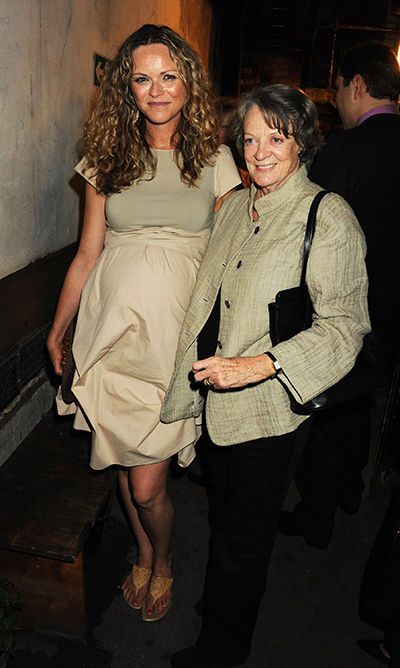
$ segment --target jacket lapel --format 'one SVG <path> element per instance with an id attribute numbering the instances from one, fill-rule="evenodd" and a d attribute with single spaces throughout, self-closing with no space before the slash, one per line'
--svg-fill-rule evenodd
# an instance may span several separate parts
<path id="1" fill-rule="evenodd" d="M 188 311 L 185 318 L 177 351 L 177 359 L 181 358 L 187 350 L 194 342 L 210 315 L 223 280 L 228 264 L 234 261 L 237 254 L 254 232 L 245 222 L 239 223 L 236 232 L 232 236 L 232 212 L 227 210 L 211 240 L 200 268 Z M 228 218 L 229 228 L 224 224 Z M 238 220 L 243 217 L 238 213 Z"/>

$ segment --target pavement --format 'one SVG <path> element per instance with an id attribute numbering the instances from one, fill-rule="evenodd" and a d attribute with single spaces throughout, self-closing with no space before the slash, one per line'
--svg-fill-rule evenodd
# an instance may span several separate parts
<path id="1" fill-rule="evenodd" d="M 18 632 L 14 656 L 9 659 L 6 668 L 168 668 L 170 653 L 194 643 L 200 626 L 200 619 L 194 609 L 195 602 L 201 598 L 208 539 L 207 504 L 204 488 L 176 472 L 170 476 L 169 484 L 176 510 L 176 520 L 174 540 L 174 601 L 172 609 L 164 619 L 155 623 L 143 623 L 139 613 L 125 604 L 118 588 L 135 557 L 134 541 L 116 496 L 105 526 L 100 550 L 95 558 L 87 559 L 86 566 L 88 585 L 88 617 L 93 640 L 86 646 L 70 638 L 36 633 L 28 629 Z M 365 497 L 358 514 L 350 516 L 338 511 L 333 539 L 326 551 L 309 547 L 301 537 L 289 537 L 278 534 L 269 570 L 267 592 L 261 608 L 251 656 L 244 668 L 377 668 L 380 664 L 361 650 L 356 644 L 357 638 L 381 638 L 382 632 L 359 618 L 358 595 L 363 570 L 389 500 L 389 490 L 381 489 Z M 291 485 L 284 507 L 289 510 L 297 499 L 297 490 Z M 221 600 L 221 615 L 224 604 Z"/>

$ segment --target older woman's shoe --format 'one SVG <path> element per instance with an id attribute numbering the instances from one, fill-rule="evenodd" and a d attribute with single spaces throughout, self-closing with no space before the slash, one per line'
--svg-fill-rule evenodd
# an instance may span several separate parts
<path id="1" fill-rule="evenodd" d="M 170 661 L 172 668 L 233 668 L 237 666 L 243 665 L 244 662 L 234 663 L 230 662 L 226 663 L 207 655 L 198 645 L 195 645 L 181 650 L 172 654 Z"/>

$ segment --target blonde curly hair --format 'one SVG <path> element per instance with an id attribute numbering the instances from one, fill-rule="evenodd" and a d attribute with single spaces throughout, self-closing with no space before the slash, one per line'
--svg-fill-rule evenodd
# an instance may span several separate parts
<path id="1" fill-rule="evenodd" d="M 81 145 L 87 161 L 87 167 L 94 169 L 97 190 L 105 195 L 119 192 L 144 176 L 154 178 L 157 162 L 155 155 L 151 151 L 146 136 L 146 123 L 144 117 L 137 107 L 131 88 L 134 50 L 140 46 L 151 44 L 163 44 L 167 47 L 187 90 L 187 100 L 184 105 L 174 139 L 175 143 L 174 157 L 181 173 L 181 181 L 192 187 L 200 176 L 202 168 L 207 164 L 211 164 L 218 147 L 217 126 L 213 96 L 208 78 L 195 51 L 175 32 L 167 26 L 146 24 L 136 31 L 125 40 L 114 59 L 108 63 L 101 82 L 99 99 L 89 119 L 85 124 Z"/>

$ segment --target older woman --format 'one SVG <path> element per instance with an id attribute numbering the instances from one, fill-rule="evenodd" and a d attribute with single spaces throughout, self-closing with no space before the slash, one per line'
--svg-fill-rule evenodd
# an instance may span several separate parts
<path id="1" fill-rule="evenodd" d="M 302 404 L 338 381 L 352 367 L 369 327 L 364 237 L 352 211 L 340 196 L 329 193 L 320 204 L 307 272 L 307 281 L 315 312 L 312 327 L 272 347 L 269 331 L 268 303 L 274 301 L 277 291 L 299 285 L 305 227 L 311 202 L 320 188 L 308 180 L 305 164 L 312 158 L 319 144 L 315 105 L 300 91 L 284 84 L 255 89 L 239 104 L 240 140 L 253 183 L 250 189 L 234 193 L 222 207 L 200 271 L 178 344 L 175 371 L 163 405 L 162 420 L 169 422 L 199 414 L 204 406 L 208 463 L 211 485 L 209 494 L 211 534 L 209 557 L 204 594 L 203 626 L 196 645 L 172 655 L 172 667 L 209 667 L 242 665 L 249 654 L 259 605 L 265 588 L 265 578 L 294 453 L 307 431 L 307 417 L 292 413 L 287 390 Z"/>

